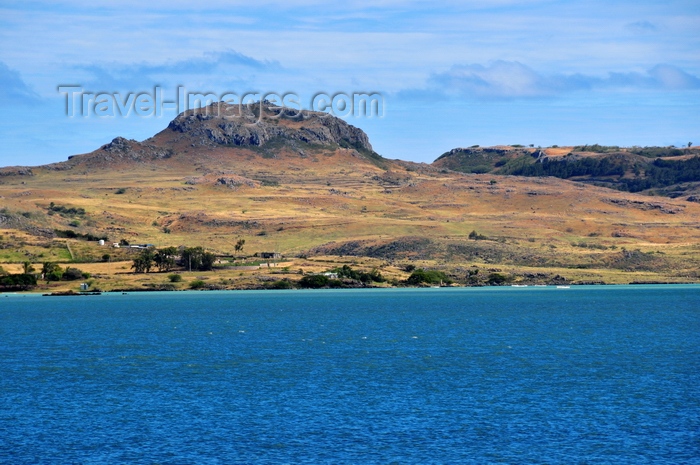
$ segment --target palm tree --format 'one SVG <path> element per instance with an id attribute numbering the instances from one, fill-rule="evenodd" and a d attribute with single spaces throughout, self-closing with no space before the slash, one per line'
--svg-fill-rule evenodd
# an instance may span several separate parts
<path id="1" fill-rule="evenodd" d="M 24 263 L 23 261 L 23 273 L 26 274 L 30 274 L 34 272 L 36 270 L 35 269 L 29 261 L 25 261 Z"/>
<path id="2" fill-rule="evenodd" d="M 56 263 L 52 262 L 44 262 L 42 266 L 41 272 L 42 276 L 47 282 L 53 280 L 55 281 L 60 279 L 62 275 L 62 270 L 60 266 Z"/>

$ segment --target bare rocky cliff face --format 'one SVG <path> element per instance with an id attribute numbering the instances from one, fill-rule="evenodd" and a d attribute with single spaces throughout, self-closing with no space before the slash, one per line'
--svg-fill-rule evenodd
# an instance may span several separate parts
<path id="1" fill-rule="evenodd" d="M 175 153 L 172 149 L 121 137 L 117 137 L 109 143 L 104 145 L 97 150 L 88 154 L 70 156 L 66 162 L 61 162 L 45 165 L 44 168 L 55 171 L 71 170 L 80 164 L 87 168 L 98 168 L 104 166 L 109 166 L 114 163 L 145 162 L 170 158 Z"/>
<path id="2" fill-rule="evenodd" d="M 108 155 L 104 155 L 107 160 L 125 158 L 134 160 L 151 159 L 150 160 L 167 158 L 171 157 L 174 152 L 170 149 L 156 146 L 151 144 L 141 143 L 134 140 L 126 139 L 122 137 L 117 137 L 109 143 L 99 148 Z"/>
<path id="3" fill-rule="evenodd" d="M 166 129 L 142 142 L 121 137 L 117 137 L 93 152 L 69 157 L 68 161 L 44 166 L 51 170 L 70 170 L 80 165 L 88 169 L 126 163 L 144 163 L 167 159 L 189 149 L 240 148 L 262 148 L 267 157 L 286 148 L 292 152 L 304 155 L 306 151 L 334 150 L 339 148 L 352 149 L 362 156 L 376 161 L 382 159 L 373 150 L 368 138 L 362 130 L 326 113 L 305 111 L 301 112 L 275 107 L 270 102 L 262 102 L 246 105 L 230 105 L 220 102 L 205 107 L 184 112 L 171 121 Z"/>
<path id="4" fill-rule="evenodd" d="M 228 105 L 224 103 L 217 103 L 201 109 L 187 111 L 181 114 L 170 123 L 167 130 L 181 134 L 183 138 L 190 139 L 192 146 L 262 147 L 271 142 L 285 141 L 328 146 L 336 146 L 355 149 L 359 151 L 373 153 L 372 147 L 367 136 L 362 130 L 326 113 L 305 111 L 301 112 L 279 109 L 266 102 L 247 105 Z"/>

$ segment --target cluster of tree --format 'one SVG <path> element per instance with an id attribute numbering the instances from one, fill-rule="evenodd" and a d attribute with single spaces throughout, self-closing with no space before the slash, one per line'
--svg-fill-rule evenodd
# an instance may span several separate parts
<path id="1" fill-rule="evenodd" d="M 14 274 L 7 274 L 0 267 L 0 287 L 6 290 L 26 290 L 37 285 L 38 278 L 35 269 L 30 262 L 26 261 L 21 265 L 23 266 L 22 273 Z M 90 277 L 89 273 L 85 273 L 77 268 L 67 267 L 64 271 L 57 263 L 49 262 L 44 262 L 42 268 L 41 275 L 46 281 L 73 280 L 77 280 Z"/>
<path id="2" fill-rule="evenodd" d="M 369 272 L 364 272 L 353 270 L 349 265 L 343 265 L 343 266 L 331 270 L 332 273 L 336 273 L 339 278 L 345 278 L 359 281 L 363 283 L 378 282 L 385 282 L 386 280 L 376 268 Z"/>
<path id="3" fill-rule="evenodd" d="M 8 274 L 0 277 L 0 288 L 9 291 L 20 291 L 29 289 L 37 285 L 37 278 L 35 274 L 27 273 L 21 273 L 19 274 Z"/>
<path id="4" fill-rule="evenodd" d="M 631 192 L 637 192 L 648 189 L 661 187 L 665 187 L 686 182 L 695 182 L 700 181 L 700 157 L 696 156 L 686 160 L 670 160 L 656 159 L 646 170 L 644 177 L 625 180 L 621 180 L 626 187 Z"/>
<path id="5" fill-rule="evenodd" d="M 576 159 L 566 158 L 557 160 L 546 159 L 541 163 L 520 164 L 512 167 L 502 174 L 533 177 L 550 176 L 566 179 L 574 177 L 618 177 L 610 186 L 624 191 L 637 192 L 654 188 L 667 187 L 679 183 L 700 181 L 700 156 L 684 160 L 667 160 L 658 158 L 650 163 L 639 163 L 628 160 L 609 157 L 596 158 L 590 157 Z M 621 177 L 628 171 L 632 171 L 636 176 L 628 178 Z M 653 148 L 637 149 L 643 151 L 655 149 Z M 650 156 L 644 151 L 644 156 Z"/>
<path id="6" fill-rule="evenodd" d="M 135 273 L 148 273 L 155 267 L 160 272 L 167 272 L 172 270 L 177 265 L 178 249 L 174 247 L 167 247 L 160 249 L 153 248 L 143 249 L 141 252 L 133 261 L 132 267 Z M 213 253 L 205 251 L 201 246 L 185 248 L 179 253 L 179 264 L 188 270 L 208 271 L 213 269 L 216 257 Z"/>
<path id="7" fill-rule="evenodd" d="M 579 152 L 586 152 L 601 153 L 616 152 L 620 151 L 620 146 L 605 146 L 597 144 L 593 144 L 591 145 L 575 146 L 572 151 Z"/>
<path id="8" fill-rule="evenodd" d="M 513 282 L 514 278 L 512 275 L 509 275 L 498 272 L 492 272 L 486 275 L 484 274 L 480 274 L 480 270 L 476 268 L 467 271 L 466 278 L 466 283 L 472 286 L 484 286 L 482 285 L 496 286 L 505 285 Z"/>
<path id="9" fill-rule="evenodd" d="M 336 279 L 332 279 L 325 275 L 317 274 L 312 275 L 307 275 L 301 278 L 301 279 L 298 283 L 299 287 L 303 288 L 312 289 L 318 289 L 326 287 L 339 287 L 343 284 L 340 280 Z"/>
<path id="10" fill-rule="evenodd" d="M 72 216 L 83 216 L 86 212 L 84 208 L 69 207 L 56 205 L 54 202 L 51 202 L 48 208 L 50 213 L 59 213 L 63 215 Z"/>
<path id="11" fill-rule="evenodd" d="M 213 253 L 205 251 L 201 246 L 196 247 L 183 248 L 180 258 L 180 264 L 188 270 L 209 271 L 213 269 L 216 257 Z"/>
<path id="12" fill-rule="evenodd" d="M 5 291 L 20 291 L 29 289 L 37 285 L 37 279 L 35 274 L 33 274 L 34 268 L 29 261 L 23 263 L 23 272 L 21 273 L 12 274 L 8 273 L 0 266 L 0 288 Z"/>
<path id="13" fill-rule="evenodd" d="M 168 247 L 161 249 L 149 248 L 142 250 L 140 254 L 133 261 L 132 267 L 135 273 L 149 273 L 153 267 L 157 267 L 159 272 L 166 272 L 172 270 L 176 264 L 175 256 L 176 258 L 178 251 L 176 247 Z"/>
<path id="14" fill-rule="evenodd" d="M 294 287 L 293 283 L 288 279 L 284 279 L 276 281 L 275 281 L 267 285 L 267 288 L 270 289 L 284 290 L 293 289 Z"/>
<path id="15" fill-rule="evenodd" d="M 476 269 L 470 270 L 467 271 L 466 278 L 467 283 L 473 285 L 479 283 L 480 279 L 479 273 L 479 269 L 477 267 Z"/>
<path id="16" fill-rule="evenodd" d="M 551 176 L 566 179 L 573 177 L 584 176 L 591 176 L 595 177 L 608 176 L 620 176 L 624 175 L 628 166 L 620 161 L 614 160 L 608 157 L 598 158 L 587 157 L 578 159 L 568 159 L 556 160 L 546 159 L 541 163 L 532 163 L 515 167 L 506 174 L 534 177 L 543 176 Z"/>
<path id="17" fill-rule="evenodd" d="M 500 273 L 494 272 L 489 274 L 486 280 L 486 284 L 491 285 L 503 285 L 512 282 L 513 278 L 510 276 Z"/>
<path id="18" fill-rule="evenodd" d="M 408 278 L 407 283 L 412 285 L 429 284 L 451 284 L 452 280 L 443 272 L 434 270 L 415 269 Z"/>
<path id="19" fill-rule="evenodd" d="M 633 147 L 628 151 L 634 154 L 650 158 L 663 157 L 671 157 L 685 155 L 686 153 L 685 151 L 674 147 Z"/>
<path id="20" fill-rule="evenodd" d="M 332 277 L 324 274 L 316 274 L 303 276 L 298 283 L 298 287 L 315 289 L 327 287 L 337 288 L 340 287 L 354 287 L 353 285 L 343 281 L 342 279 L 350 280 L 365 284 L 376 282 L 385 282 L 386 280 L 378 270 L 374 269 L 369 272 L 356 271 L 347 265 L 330 270 L 329 274 L 336 274 L 337 278 Z M 287 288 L 288 284 L 284 283 L 280 283 L 278 288 Z"/>
<path id="21" fill-rule="evenodd" d="M 53 231 L 57 237 L 66 238 L 76 239 L 90 241 L 108 240 L 108 237 L 104 235 L 102 236 L 97 236 L 90 233 L 78 233 L 72 230 L 60 230 L 57 229 Z"/>
<path id="22" fill-rule="evenodd" d="M 30 262 L 26 261 L 22 264 L 22 273 L 12 274 L 7 274 L 0 266 L 0 287 L 6 290 L 26 290 L 37 285 L 38 275 L 34 267 Z M 90 278 L 90 274 L 73 267 L 61 268 L 57 263 L 51 262 L 43 262 L 40 276 L 47 281 L 70 281 Z"/>
<path id="23" fill-rule="evenodd" d="M 66 281 L 70 281 L 89 278 L 90 274 L 84 272 L 78 268 L 68 267 L 64 270 L 57 263 L 51 262 L 45 262 L 42 266 L 41 274 L 46 281 L 58 281 L 62 280 Z"/>
<path id="24" fill-rule="evenodd" d="M 487 240 L 488 238 L 487 236 L 480 234 L 475 230 L 474 230 L 468 235 L 469 239 L 476 240 Z"/>

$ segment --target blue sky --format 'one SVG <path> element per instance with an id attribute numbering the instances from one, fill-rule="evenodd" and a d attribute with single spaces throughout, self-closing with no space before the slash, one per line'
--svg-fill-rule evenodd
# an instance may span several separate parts
<path id="1" fill-rule="evenodd" d="M 32 1 L 5 0 L 0 8 L 0 165 L 34 165 L 64 160 L 70 155 L 92 151 L 117 136 L 142 140 L 165 128 L 177 110 L 164 110 L 160 116 L 67 117 L 65 97 L 57 88 L 62 85 L 78 85 L 86 91 L 127 94 L 153 91 L 159 85 L 168 100 L 177 95 L 178 85 L 195 92 L 234 93 L 260 92 L 295 93 L 306 108 L 315 93 L 378 92 L 385 98 L 383 117 L 347 117 L 347 121 L 367 131 L 376 151 L 387 157 L 430 162 L 444 152 L 458 146 L 508 144 L 559 145 L 593 143 L 617 145 L 673 145 L 700 144 L 700 3 L 696 1 L 576 1 L 538 0 L 448 1 L 348 0 L 332 5 L 319 0 L 249 2 L 213 0 L 200 7 L 190 0 L 97 2 L 84 0 Z"/>

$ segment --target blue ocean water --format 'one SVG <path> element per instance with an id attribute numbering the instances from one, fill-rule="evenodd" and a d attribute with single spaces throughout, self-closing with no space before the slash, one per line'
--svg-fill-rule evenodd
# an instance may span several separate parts
<path id="1" fill-rule="evenodd" d="M 618 286 L 614 287 L 440 289 L 155 293 L 80 297 L 0 296 L 0 464 L 14 464 L 671 464 L 700 464 L 700 286 Z"/>

